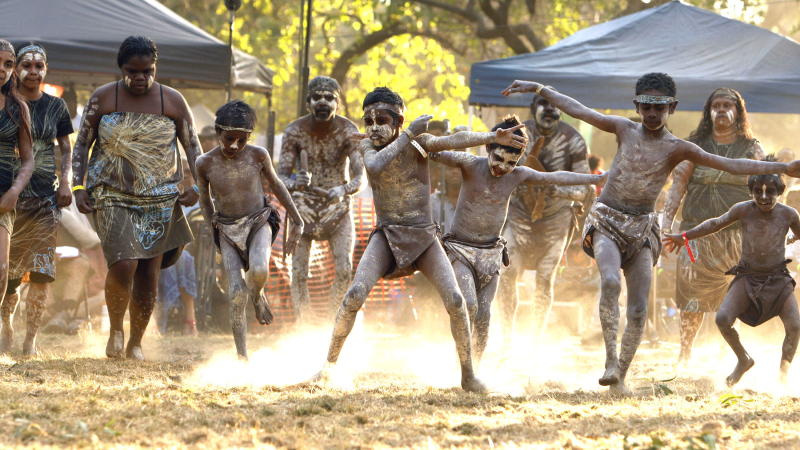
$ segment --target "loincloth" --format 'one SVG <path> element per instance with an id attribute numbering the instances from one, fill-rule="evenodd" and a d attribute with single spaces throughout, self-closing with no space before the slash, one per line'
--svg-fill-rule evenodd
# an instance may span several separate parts
<path id="1" fill-rule="evenodd" d="M 268 223 L 272 231 L 271 244 L 275 241 L 280 227 L 281 219 L 277 210 L 267 203 L 263 208 L 241 218 L 230 218 L 214 213 L 212 220 L 213 230 L 212 230 L 214 242 L 218 249 L 220 248 L 220 239 L 223 239 L 236 250 L 244 263 L 245 271 L 249 270 L 249 250 L 252 240 L 257 232 Z"/>
<path id="2" fill-rule="evenodd" d="M 438 244 L 439 229 L 437 224 L 431 224 L 415 226 L 385 225 L 378 224 L 371 232 L 368 241 L 377 233 L 382 233 L 386 238 L 393 256 L 393 262 L 383 278 L 392 279 L 411 275 L 418 270 L 416 263 L 417 259 L 432 245 Z"/>
<path id="3" fill-rule="evenodd" d="M 344 217 L 349 220 L 349 215 L 352 199 L 350 195 L 346 196 L 342 201 L 335 203 L 331 203 L 324 197 L 304 191 L 296 191 L 292 193 L 292 198 L 304 223 L 304 229 L 303 234 L 313 237 L 316 240 L 327 240 L 331 238 Z"/>
<path id="4" fill-rule="evenodd" d="M 9 260 L 9 280 L 22 279 L 29 272 L 41 274 L 50 282 L 54 281 L 56 273 L 55 253 L 57 234 L 61 213 L 57 205 L 56 195 L 44 197 L 31 197 L 19 198 L 16 205 L 16 217 L 14 223 L 14 231 L 11 237 L 11 242 Z"/>
<path id="5" fill-rule="evenodd" d="M 698 313 L 717 312 L 724 299 L 733 276 L 724 273 L 739 261 L 741 253 L 741 229 L 729 227 L 713 234 L 690 240 L 689 243 L 696 261 L 692 263 L 684 245 L 681 247 L 677 261 L 675 302 L 682 312 Z"/>
<path id="6" fill-rule="evenodd" d="M 748 296 L 751 302 L 747 310 L 738 317 L 744 323 L 752 327 L 758 326 L 772 318 L 778 316 L 786 300 L 794 291 L 795 283 L 786 266 L 792 260 L 786 260 L 782 265 L 766 271 L 757 271 L 750 269 L 747 263 L 741 261 L 729 270 L 725 275 L 736 275 L 730 285 L 731 287 L 738 282 L 743 282 Z"/>
<path id="7" fill-rule="evenodd" d="M 621 255 L 621 269 L 628 269 L 645 245 L 649 246 L 652 253 L 654 267 L 657 262 L 661 251 L 660 228 L 658 221 L 658 216 L 656 212 L 628 214 L 610 207 L 599 201 L 595 201 L 587 216 L 582 233 L 582 247 L 586 254 L 594 259 L 593 240 L 593 232 L 597 231 L 613 241 L 617 246 Z"/>
<path id="8" fill-rule="evenodd" d="M 505 239 L 501 236 L 488 243 L 477 243 L 456 239 L 453 235 L 448 233 L 442 239 L 442 244 L 451 263 L 461 261 L 472 273 L 476 289 L 480 290 L 490 282 L 494 276 L 499 275 L 500 266 L 509 267 L 509 258 Z"/>
<path id="9" fill-rule="evenodd" d="M 184 246 L 194 240 L 191 231 L 179 203 L 177 193 L 159 196 L 133 196 L 102 185 L 94 188 L 91 193 L 95 211 L 94 216 L 95 226 L 108 267 L 122 260 L 149 259 L 163 254 L 161 268 L 171 267 L 179 258 Z"/>

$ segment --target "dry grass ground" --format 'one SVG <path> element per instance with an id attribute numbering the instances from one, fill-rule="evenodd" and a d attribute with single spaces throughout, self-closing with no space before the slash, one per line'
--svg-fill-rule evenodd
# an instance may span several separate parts
<path id="1" fill-rule="evenodd" d="M 779 337 L 751 350 L 758 364 L 734 391 L 720 383 L 733 364 L 728 355 L 721 362 L 716 347 L 700 348 L 694 368 L 681 371 L 675 381 L 665 383 L 674 393 L 666 394 L 650 380 L 669 378 L 676 351 L 673 347 L 641 348 L 630 383 L 641 395 L 627 399 L 609 398 L 595 383 L 602 370 L 603 359 L 601 347 L 582 348 L 573 337 L 535 360 L 523 350 L 504 364 L 489 356 L 480 374 L 498 393 L 491 395 L 468 394 L 457 388 L 458 375 L 451 342 L 427 343 L 417 336 L 367 333 L 357 330 L 343 352 L 336 388 L 281 389 L 274 386 L 303 380 L 320 367 L 327 346 L 327 331 L 301 337 L 250 337 L 251 363 L 245 366 L 234 359 L 232 338 L 223 335 L 198 339 L 146 337 L 145 346 L 148 362 L 108 361 L 102 354 L 106 337 L 91 334 L 78 337 L 42 336 L 39 357 L 23 360 L 17 352 L 0 358 L 0 444 L 4 448 L 233 448 L 539 448 L 710 448 L 700 435 L 717 433 L 716 448 L 800 448 L 800 403 L 797 392 L 775 390 Z M 725 407 L 717 399 L 730 391 L 749 400 Z"/>

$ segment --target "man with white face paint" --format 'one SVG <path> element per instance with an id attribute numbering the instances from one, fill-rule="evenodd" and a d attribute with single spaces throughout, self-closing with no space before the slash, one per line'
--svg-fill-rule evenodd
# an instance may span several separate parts
<path id="1" fill-rule="evenodd" d="M 591 199 L 593 192 L 591 186 L 556 186 L 538 187 L 521 185 L 512 194 L 504 233 L 511 258 L 511 265 L 504 270 L 498 294 L 503 337 L 503 352 L 510 352 L 518 301 L 517 284 L 525 270 L 536 270 L 536 287 L 531 314 L 534 345 L 538 345 L 542 337 L 553 300 L 553 286 L 556 270 L 577 224 L 572 202 L 585 202 Z M 524 166 L 537 139 L 545 138 L 538 160 L 547 172 L 566 171 L 586 174 L 590 173 L 587 157 L 588 150 L 584 139 L 574 127 L 560 120 L 561 111 L 541 96 L 534 94 L 531 104 L 532 119 L 523 122 L 528 135 L 528 147 L 518 163 Z M 545 205 L 543 209 L 531 204 L 528 193 L 530 189 L 544 189 Z"/>
<path id="2" fill-rule="evenodd" d="M 278 167 L 278 175 L 292 194 L 293 199 L 305 223 L 305 228 L 292 260 L 292 300 L 295 316 L 299 324 L 308 325 L 313 321 L 308 287 L 309 261 L 313 241 L 328 241 L 334 258 L 335 275 L 329 296 L 328 316 L 332 317 L 351 280 L 354 237 L 353 222 L 350 210 L 353 195 L 362 190 L 363 170 L 363 160 L 355 145 L 350 139 L 350 134 L 359 131 L 353 122 L 336 114 L 339 104 L 340 88 L 337 81 L 329 77 L 317 76 L 309 82 L 306 106 L 310 114 L 300 118 L 288 125 L 284 133 Z M 295 179 L 290 178 L 295 168 L 297 172 Z M 349 181 L 347 174 L 349 164 Z"/>
<path id="3" fill-rule="evenodd" d="M 741 254 L 741 223 L 736 223 L 716 233 L 701 237 L 691 242 L 692 251 L 698 258 L 693 264 L 685 248 L 678 252 L 678 265 L 676 273 L 676 301 L 680 314 L 681 351 L 679 357 L 679 362 L 688 363 L 691 358 L 693 345 L 706 314 L 718 311 L 725 297 L 731 278 L 724 273 L 738 262 Z M 709 167 L 698 166 L 686 160 L 675 168 L 675 177 L 666 202 L 662 228 L 667 233 L 671 231 L 674 217 L 683 201 L 681 231 L 689 230 L 705 221 L 722 215 L 736 204 L 750 199 L 746 176 L 729 174 Z M 708 153 L 733 159 L 764 159 L 765 154 L 758 140 L 753 137 L 747 117 L 744 101 L 737 91 L 727 88 L 719 88 L 710 95 L 705 104 L 702 118 L 697 129 L 690 134 L 688 140 L 698 145 Z"/>

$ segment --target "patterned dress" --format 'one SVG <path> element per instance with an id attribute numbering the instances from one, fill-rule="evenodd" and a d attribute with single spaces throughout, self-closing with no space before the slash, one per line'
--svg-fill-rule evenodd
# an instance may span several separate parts
<path id="1" fill-rule="evenodd" d="M 176 262 L 186 244 L 193 240 L 188 223 L 178 202 L 179 192 L 178 186 L 183 176 L 177 145 L 176 125 L 168 116 L 129 112 L 115 112 L 101 117 L 96 140 L 89 163 L 87 187 L 95 209 L 94 220 L 108 266 L 122 260 L 147 259 L 164 254 L 161 267 L 167 268 Z"/>
<path id="2" fill-rule="evenodd" d="M 20 159 L 17 149 L 18 127 L 13 118 L 19 116 L 17 108 L 11 105 L 6 102 L 6 107 L 0 110 L 0 196 L 2 196 L 12 185 L 20 165 Z M 0 213 L 0 226 L 6 229 L 10 235 L 13 231 L 15 213 L 12 211 L 5 213 Z"/>
<path id="3" fill-rule="evenodd" d="M 692 263 L 684 247 L 679 253 L 676 286 L 677 305 L 681 311 L 692 312 L 716 312 L 725 296 L 732 277 L 724 273 L 738 263 L 741 253 L 741 225 L 737 223 L 713 234 L 689 242 L 697 262 Z M 737 203 L 751 199 L 747 185 L 748 175 L 733 175 L 711 168 L 696 165 L 687 186 L 686 196 L 683 201 L 683 218 L 679 231 L 686 231 L 709 219 L 721 216 Z M 724 145 L 716 143 L 712 136 L 696 143 L 707 152 L 732 159 L 749 158 L 754 158 L 757 140 L 740 138 L 732 144 Z"/>
<path id="4" fill-rule="evenodd" d="M 39 100 L 29 101 L 33 142 L 34 170 L 30 181 L 22 191 L 16 205 L 16 215 L 11 242 L 9 264 L 9 289 L 16 287 L 26 273 L 30 273 L 31 281 L 40 283 L 51 282 L 55 279 L 55 264 L 54 257 L 58 226 L 61 214 L 57 206 L 56 193 L 58 186 L 54 148 L 54 138 L 70 135 L 74 131 L 66 105 L 62 99 L 44 93 Z"/>

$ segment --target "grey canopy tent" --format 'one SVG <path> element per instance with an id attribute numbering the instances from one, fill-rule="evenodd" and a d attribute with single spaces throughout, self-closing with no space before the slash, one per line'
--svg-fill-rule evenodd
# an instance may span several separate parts
<path id="1" fill-rule="evenodd" d="M 49 72 L 47 78 L 49 82 L 62 85 L 71 83 L 77 88 L 91 88 L 113 80 L 120 75 L 115 57 L 123 40 L 130 35 L 144 35 L 153 39 L 159 48 L 158 79 L 176 88 L 223 88 L 227 85 L 230 68 L 230 51 L 227 44 L 196 27 L 155 0 L 0 0 L 0 16 L 3 24 L 0 30 L 0 37 L 10 41 L 16 46 L 28 41 L 35 41 L 44 46 L 48 53 Z M 234 52 L 233 87 L 267 94 L 271 93 L 273 72 L 254 57 L 236 48 Z"/>
<path id="2" fill-rule="evenodd" d="M 746 100 L 748 112 L 800 113 L 800 44 L 772 32 L 698 8 L 673 1 L 660 6 L 584 29 L 539 52 L 473 64 L 471 70 L 469 103 L 474 105 L 529 106 L 532 94 L 504 97 L 499 93 L 516 79 L 537 81 L 547 84 L 593 108 L 632 109 L 635 81 L 646 72 L 666 72 L 676 80 L 680 110 L 702 110 L 704 102 L 714 89 L 724 86 L 738 90 Z M 658 33 L 647 32 L 655 29 L 663 30 Z"/>

